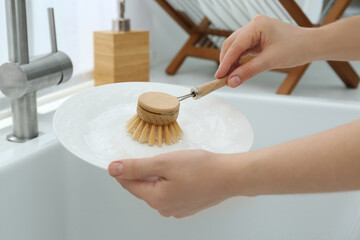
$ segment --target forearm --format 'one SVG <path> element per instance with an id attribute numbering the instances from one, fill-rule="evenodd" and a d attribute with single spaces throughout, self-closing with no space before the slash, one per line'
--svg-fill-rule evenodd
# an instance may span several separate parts
<path id="1" fill-rule="evenodd" d="M 233 181 L 234 191 L 232 195 L 247 195 L 251 196 L 256 195 L 300 193 L 325 192 L 351 190 L 360 189 L 360 120 L 348 124 L 317 134 L 264 149 L 235 156 L 232 167 L 233 171 Z"/>
<path id="2" fill-rule="evenodd" d="M 311 60 L 338 60 L 355 61 L 360 60 L 360 16 L 356 16 L 337 21 L 337 22 L 318 28 L 312 29 L 311 38 L 313 39 L 312 52 Z"/>

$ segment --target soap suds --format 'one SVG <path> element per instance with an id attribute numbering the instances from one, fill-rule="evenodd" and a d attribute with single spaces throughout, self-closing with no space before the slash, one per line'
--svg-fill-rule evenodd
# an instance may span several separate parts
<path id="1" fill-rule="evenodd" d="M 106 86 L 99 89 L 92 89 L 87 94 L 83 93 L 71 99 L 71 104 L 63 104 L 56 115 L 57 119 L 63 123 L 62 131 L 56 131 L 61 142 L 72 152 L 86 160 L 93 159 L 106 162 L 104 166 L 112 161 L 127 158 L 134 158 L 147 157 L 172 151 L 191 149 L 201 149 L 221 153 L 231 153 L 249 151 L 253 141 L 253 133 L 250 125 L 246 118 L 236 109 L 230 105 L 212 96 L 208 96 L 196 101 L 191 99 L 181 102 L 179 117 L 177 121 L 183 131 L 183 137 L 178 143 L 169 146 L 165 144 L 161 147 L 140 143 L 132 139 L 126 130 L 126 123 L 136 112 L 137 97 L 142 93 L 148 91 L 161 91 L 180 96 L 184 91 L 183 87 L 172 86 L 173 90 L 169 89 L 169 85 L 153 84 L 142 86 L 138 84 L 131 84 L 127 87 L 118 85 Z M 62 121 L 61 115 L 66 115 Z M 71 147 L 67 146 L 71 142 Z M 54 126 L 56 122 L 54 118 Z"/>

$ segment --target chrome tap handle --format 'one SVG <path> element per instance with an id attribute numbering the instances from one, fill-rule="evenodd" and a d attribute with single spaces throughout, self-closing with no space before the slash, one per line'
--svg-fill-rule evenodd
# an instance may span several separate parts
<path id="1" fill-rule="evenodd" d="M 57 47 L 56 32 L 55 24 L 54 13 L 54 9 L 52 8 L 48 8 L 48 13 L 49 27 L 50 31 L 51 47 L 51 51 L 52 53 L 56 53 L 58 51 Z"/>

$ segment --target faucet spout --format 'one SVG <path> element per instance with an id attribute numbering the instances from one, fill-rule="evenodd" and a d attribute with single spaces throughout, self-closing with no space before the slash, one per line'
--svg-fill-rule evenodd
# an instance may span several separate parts
<path id="1" fill-rule="evenodd" d="M 63 83 L 71 78 L 73 71 L 73 66 L 70 58 L 64 53 L 57 50 L 55 26 L 53 9 L 48 9 L 50 27 L 52 51 L 47 55 L 36 58 L 30 62 L 29 58 L 27 25 L 26 10 L 26 4 L 25 0 L 5 0 L 8 38 L 9 54 L 9 62 L 0 66 L 0 89 L 4 95 L 11 99 L 11 103 L 13 126 L 13 130 L 12 134 L 8 135 L 7 140 L 14 142 L 24 142 L 37 137 L 39 134 L 38 130 L 36 92 L 42 89 Z"/>

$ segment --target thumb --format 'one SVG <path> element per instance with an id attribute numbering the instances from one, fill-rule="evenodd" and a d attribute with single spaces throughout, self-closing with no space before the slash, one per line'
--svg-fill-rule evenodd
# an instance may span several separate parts
<path id="1" fill-rule="evenodd" d="M 118 161 L 113 162 L 109 164 L 108 169 L 109 174 L 114 177 L 133 180 L 138 179 L 144 179 L 146 178 L 160 176 L 161 172 L 161 167 L 158 160 L 155 158 L 143 158 L 141 159 L 130 159 Z"/>
<path id="2" fill-rule="evenodd" d="M 237 87 L 241 84 L 245 82 L 255 76 L 265 71 L 269 70 L 269 68 L 266 60 L 266 56 L 262 54 L 259 55 L 248 62 L 239 66 L 229 74 L 228 79 L 228 85 L 233 88 Z"/>

